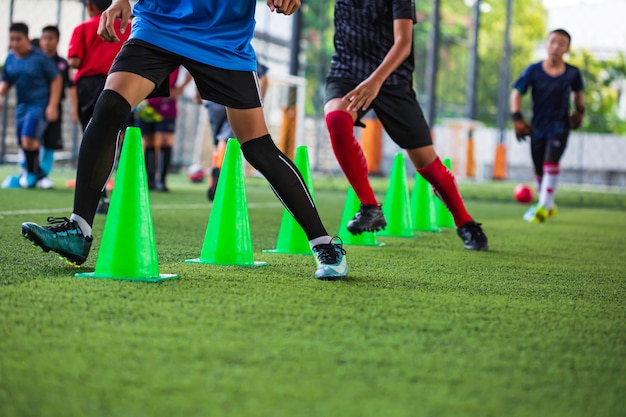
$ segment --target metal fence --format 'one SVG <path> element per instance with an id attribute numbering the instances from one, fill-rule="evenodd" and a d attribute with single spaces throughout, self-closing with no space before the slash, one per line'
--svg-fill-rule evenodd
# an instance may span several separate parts
<path id="1" fill-rule="evenodd" d="M 574 132 L 563 160 L 563 182 L 626 187 L 626 137 Z M 21 21 L 27 23 L 31 30 L 31 37 L 37 37 L 45 25 L 58 24 L 61 34 L 59 54 L 66 57 L 67 47 L 73 28 L 85 19 L 85 6 L 80 0 L 2 0 L 0 4 L 0 27 L 8 28 L 10 21 Z M 179 102 L 179 116 L 177 122 L 177 135 L 172 163 L 174 169 L 183 169 L 194 162 L 209 166 L 212 147 L 211 137 L 205 109 L 194 102 L 190 95 L 184 95 Z M 300 119 L 298 144 L 308 145 L 312 168 L 315 172 L 332 175 L 340 172 L 332 152 L 323 118 L 308 117 Z M 466 163 L 467 129 L 456 127 L 444 119 L 434 129 L 435 143 L 439 154 L 443 157 L 451 157 L 455 162 L 455 171 L 460 178 L 465 177 L 464 167 Z M 490 179 L 497 140 L 499 133 L 494 129 L 477 127 L 474 136 L 477 173 L 474 179 L 481 180 Z M 270 60 L 271 75 L 278 77 L 285 72 L 288 42 L 282 37 L 264 33 L 254 41 L 262 59 Z M 7 105 L 1 115 L 0 134 L 0 163 L 13 163 L 17 161 L 18 150 L 15 139 L 14 107 L 15 97 L 13 92 L 8 97 Z M 508 176 L 512 179 L 527 180 L 532 179 L 532 173 L 529 149 L 515 141 L 512 131 L 508 131 L 506 135 Z M 79 127 L 68 120 L 69 103 L 65 102 L 63 131 L 65 150 L 56 153 L 57 163 L 73 165 L 77 158 L 81 135 Z M 385 134 L 382 169 L 388 173 L 394 154 L 400 150 Z M 8 31 L 0 31 L 0 51 L 8 51 Z M 265 25 L 271 30 L 276 30 L 273 20 L 265 23 L 258 18 L 260 27 Z M 279 125 L 272 119 L 270 129 L 276 139 Z M 269 108 L 270 113 L 275 113 L 277 108 Z M 440 106 L 447 105 L 442 99 Z"/>

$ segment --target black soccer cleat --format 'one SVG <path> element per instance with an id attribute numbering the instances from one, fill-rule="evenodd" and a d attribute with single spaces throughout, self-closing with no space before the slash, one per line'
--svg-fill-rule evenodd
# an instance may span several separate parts
<path id="1" fill-rule="evenodd" d="M 474 221 L 466 222 L 463 226 L 457 228 L 457 233 L 459 237 L 463 240 L 465 249 L 472 250 L 488 250 L 489 246 L 487 237 L 481 228 L 481 224 Z"/>
<path id="2" fill-rule="evenodd" d="M 31 222 L 22 223 L 21 230 L 22 235 L 36 245 L 42 248 L 44 252 L 54 251 L 70 262 L 80 265 L 84 263 L 89 253 L 93 238 L 84 236 L 80 228 L 76 222 L 65 217 L 48 217 L 49 226 L 41 226 Z"/>
<path id="3" fill-rule="evenodd" d="M 361 204 L 359 211 L 355 215 L 347 224 L 347 228 L 350 233 L 354 235 L 358 235 L 364 232 L 375 232 L 384 229 L 387 224 L 380 204 L 370 205 Z"/>

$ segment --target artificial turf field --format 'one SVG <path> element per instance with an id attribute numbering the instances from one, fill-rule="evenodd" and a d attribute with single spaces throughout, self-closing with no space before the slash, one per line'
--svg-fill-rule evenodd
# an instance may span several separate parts
<path id="1" fill-rule="evenodd" d="M 246 179 L 254 257 L 270 264 L 259 268 L 225 267 L 182 263 L 200 255 L 210 209 L 204 185 L 190 184 L 183 175 L 171 176 L 170 193 L 150 194 L 160 272 L 180 274 L 179 280 L 153 283 L 73 278 L 77 270 L 19 237 L 22 221 L 45 223 L 46 216 L 69 216 L 74 192 L 61 185 L 74 174 L 60 169 L 54 177 L 57 190 L 0 190 L 0 416 L 358 416 L 626 416 L 626 193 L 561 188 L 559 215 L 547 224 L 531 225 L 520 220 L 525 208 L 511 201 L 512 183 L 460 184 L 470 211 L 482 224 L 490 240 L 490 252 L 467 252 L 452 229 L 408 239 L 378 237 L 385 247 L 347 246 L 350 274 L 344 282 L 315 281 L 313 257 L 264 254 L 261 250 L 274 248 L 283 210 L 264 180 Z M 347 186 L 343 180 L 315 178 L 315 195 L 322 218 L 331 233 L 337 233 Z M 79 271 L 94 271 L 105 216 L 98 216 L 94 228 L 95 238 L 90 257 Z M 387 182 L 376 179 L 375 188 L 382 199 Z M 0 177 L 14 173 L 15 167 L 0 167 Z"/>

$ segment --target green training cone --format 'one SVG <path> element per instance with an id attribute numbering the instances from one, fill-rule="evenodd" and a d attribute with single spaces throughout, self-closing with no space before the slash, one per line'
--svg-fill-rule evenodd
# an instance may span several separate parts
<path id="1" fill-rule="evenodd" d="M 435 204 L 437 216 L 437 225 L 442 228 L 456 228 L 453 217 L 451 213 L 440 198 L 438 196 L 435 200 Z M 450 158 L 444 158 L 443 163 L 452 173 L 452 163 Z"/>
<path id="2" fill-rule="evenodd" d="M 264 253 L 310 255 L 311 251 L 308 239 L 304 231 L 294 218 L 289 211 L 285 208 L 283 212 L 282 219 L 277 239 L 276 248 L 272 249 L 263 250 Z M 296 149 L 295 164 L 302 176 L 305 184 L 314 202 L 315 201 L 307 148 L 306 146 L 300 146 Z"/>
<path id="3" fill-rule="evenodd" d="M 124 138 L 113 191 L 111 197 L 95 268 L 95 273 L 77 273 L 75 277 L 115 279 L 154 282 L 179 278 L 176 274 L 159 274 L 158 263 L 147 181 L 146 170 L 143 152 L 141 130 L 136 127 L 128 127 Z"/>
<path id="4" fill-rule="evenodd" d="M 441 231 L 437 224 L 436 211 L 434 197 L 431 186 L 425 178 L 417 171 L 414 177 L 414 184 L 411 196 L 411 208 L 414 230 L 428 232 L 439 232 Z"/>
<path id="5" fill-rule="evenodd" d="M 268 264 L 265 262 L 255 262 L 253 258 L 252 243 L 248 213 L 241 152 L 239 142 L 235 139 L 228 139 L 222 169 L 219 177 L 214 200 L 210 214 L 200 258 L 187 260 L 184 262 L 233 266 L 261 266 Z"/>
<path id="6" fill-rule="evenodd" d="M 382 210 L 388 223 L 386 228 L 377 233 L 378 236 L 401 237 L 414 237 L 409 195 L 408 191 L 407 176 L 404 155 L 400 152 L 395 155 L 388 186 Z"/>
<path id="7" fill-rule="evenodd" d="M 338 234 L 344 244 L 351 245 L 374 246 L 384 246 L 384 243 L 378 243 L 376 233 L 372 232 L 365 232 L 358 235 L 354 235 L 349 232 L 347 228 L 347 224 L 354 216 L 360 208 L 360 202 L 353 188 L 351 186 L 348 188 L 342 216 L 340 223 Z"/>

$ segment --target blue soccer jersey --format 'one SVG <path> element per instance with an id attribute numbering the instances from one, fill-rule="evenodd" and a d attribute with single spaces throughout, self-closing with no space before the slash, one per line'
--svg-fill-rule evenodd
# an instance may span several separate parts
<path id="1" fill-rule="evenodd" d="M 557 134 L 568 133 L 570 129 L 569 124 L 570 102 L 572 92 L 582 91 L 584 86 L 581 74 L 578 68 L 568 64 L 562 74 L 555 77 L 549 75 L 543 70 L 541 62 L 528 66 L 513 86 L 521 93 L 525 94 L 530 86 L 532 90 L 533 114 L 531 123 L 534 129 L 533 136 L 542 137 Z"/>
<path id="2" fill-rule="evenodd" d="M 2 80 L 17 88 L 17 100 L 18 106 L 23 105 L 35 105 L 46 106 L 48 102 L 50 93 L 50 85 L 52 81 L 59 73 L 56 66 L 55 62 L 38 50 L 34 49 L 26 56 L 21 59 L 12 53 L 7 57 L 2 73 Z"/>
<path id="3" fill-rule="evenodd" d="M 256 0 L 139 0 L 134 7 L 133 12 L 134 16 L 130 38 L 138 39 L 179 55 L 210 65 L 224 69 L 248 71 L 256 71 L 256 57 L 251 42 L 254 33 Z"/>

